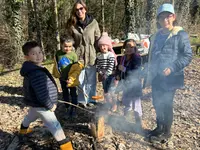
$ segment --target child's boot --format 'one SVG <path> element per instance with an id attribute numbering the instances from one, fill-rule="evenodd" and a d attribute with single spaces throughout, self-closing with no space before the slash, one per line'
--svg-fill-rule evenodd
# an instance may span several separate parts
<path id="1" fill-rule="evenodd" d="M 136 131 L 140 133 L 143 131 L 142 125 L 142 121 L 141 117 L 140 117 L 138 112 L 134 111 L 135 122 L 136 126 Z"/>
<path id="2" fill-rule="evenodd" d="M 157 136 L 161 135 L 164 131 L 164 127 L 162 122 L 157 118 L 156 123 L 157 121 L 157 127 L 153 130 L 148 133 L 147 137 L 150 138 L 152 136 Z"/>
<path id="3" fill-rule="evenodd" d="M 60 145 L 60 149 L 63 150 L 73 150 L 73 149 L 71 141 L 67 141 L 69 142 L 65 142 L 65 143 Z"/>
<path id="4" fill-rule="evenodd" d="M 32 129 L 28 127 L 24 127 L 22 123 L 20 129 L 19 134 L 26 135 L 24 134 L 28 134 L 32 132 L 34 131 Z"/>

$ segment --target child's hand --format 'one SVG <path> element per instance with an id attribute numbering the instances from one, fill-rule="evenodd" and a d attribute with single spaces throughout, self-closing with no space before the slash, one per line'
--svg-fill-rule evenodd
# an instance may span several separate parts
<path id="1" fill-rule="evenodd" d="M 120 71 L 125 72 L 126 69 L 127 68 L 122 65 L 119 65 L 118 68 Z"/>
<path id="2" fill-rule="evenodd" d="M 53 112 L 56 110 L 57 107 L 58 106 L 54 104 L 52 108 L 51 107 L 50 111 Z"/>
<path id="3" fill-rule="evenodd" d="M 72 79 L 69 78 L 66 82 L 69 84 L 72 84 L 73 83 Z"/>
<path id="4" fill-rule="evenodd" d="M 118 74 L 116 77 L 116 80 L 120 80 L 120 76 Z"/>
<path id="5" fill-rule="evenodd" d="M 163 70 L 163 74 L 166 76 L 170 75 L 171 73 L 171 69 L 170 68 L 166 68 Z"/>

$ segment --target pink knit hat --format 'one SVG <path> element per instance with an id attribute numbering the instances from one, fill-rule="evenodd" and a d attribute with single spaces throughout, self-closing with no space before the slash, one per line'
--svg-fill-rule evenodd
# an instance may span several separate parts
<path id="1" fill-rule="evenodd" d="M 103 45 L 108 45 L 110 50 L 112 47 L 112 41 L 110 37 L 109 37 L 107 32 L 103 32 L 101 37 L 99 38 L 98 42 L 98 46 Z"/>
<path id="2" fill-rule="evenodd" d="M 101 37 L 99 38 L 98 43 L 98 47 L 101 45 L 108 45 L 109 49 L 108 47 L 109 51 L 111 51 L 114 55 L 116 60 L 117 56 L 114 51 L 112 45 L 112 39 L 109 37 L 107 32 L 103 32 Z"/>

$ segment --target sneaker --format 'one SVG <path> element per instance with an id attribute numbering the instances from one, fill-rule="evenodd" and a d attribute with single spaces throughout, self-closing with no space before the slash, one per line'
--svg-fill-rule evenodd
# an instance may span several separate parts
<path id="1" fill-rule="evenodd" d="M 167 134 L 163 133 L 157 136 L 151 136 L 150 138 L 150 142 L 153 143 L 162 143 L 162 144 L 167 142 L 170 138 L 172 136 L 171 133 Z"/>

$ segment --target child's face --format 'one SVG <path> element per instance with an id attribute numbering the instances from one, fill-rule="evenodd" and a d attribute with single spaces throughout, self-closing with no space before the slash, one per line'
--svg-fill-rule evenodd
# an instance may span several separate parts
<path id="1" fill-rule="evenodd" d="M 160 24 L 162 28 L 167 29 L 172 29 L 173 27 L 173 22 L 174 22 L 176 17 L 175 16 L 175 15 L 168 12 L 165 12 L 161 13 L 158 17 L 158 23 Z"/>
<path id="2" fill-rule="evenodd" d="M 107 53 L 109 48 L 109 46 L 104 44 L 101 44 L 99 47 L 101 52 L 103 53 Z"/>
<path id="3" fill-rule="evenodd" d="M 38 46 L 33 48 L 29 51 L 28 55 L 25 56 L 25 58 L 29 61 L 30 61 L 39 66 L 42 64 L 44 57 L 43 53 L 40 47 L 39 48 Z"/>
<path id="4" fill-rule="evenodd" d="M 125 53 L 126 55 L 130 55 L 134 53 L 135 53 L 136 47 L 135 42 L 131 41 L 129 43 L 128 41 L 125 47 Z"/>
<path id="5" fill-rule="evenodd" d="M 62 51 L 66 53 L 67 53 L 72 51 L 72 46 L 73 46 L 72 42 L 64 42 L 62 46 Z"/>

